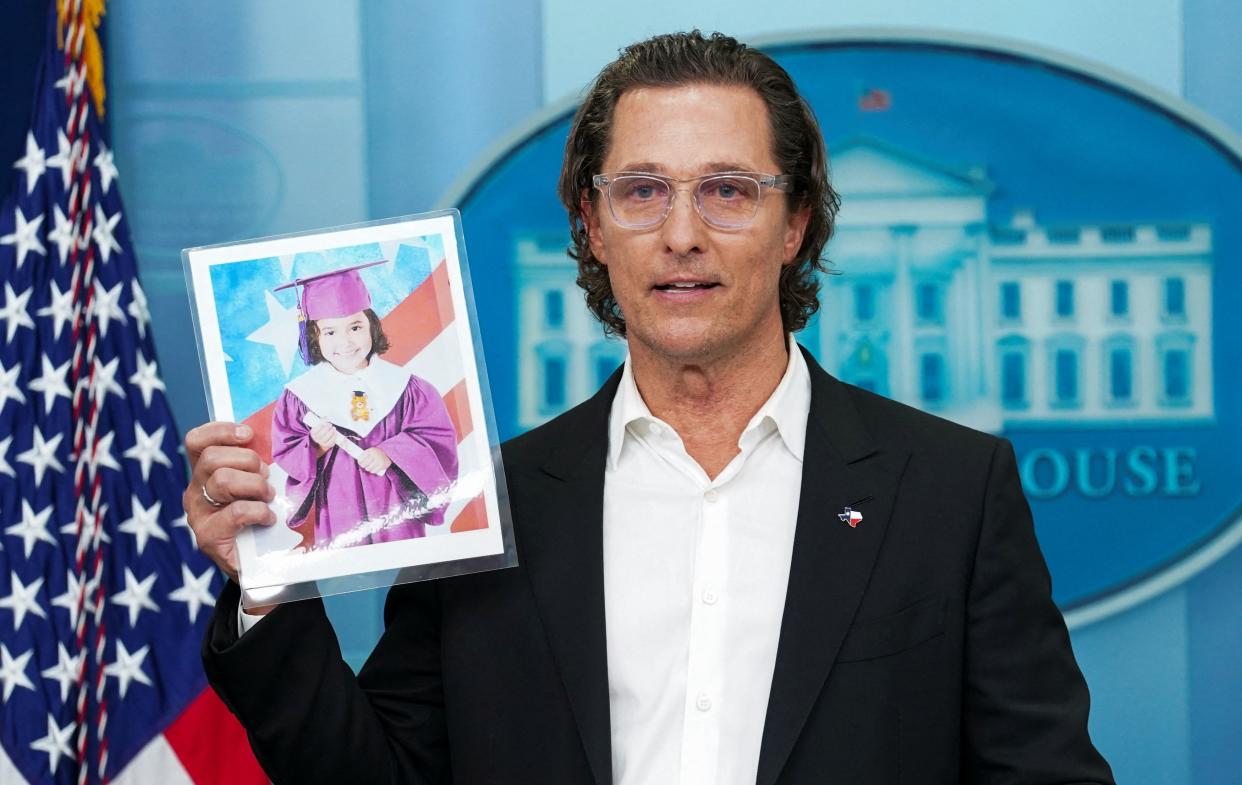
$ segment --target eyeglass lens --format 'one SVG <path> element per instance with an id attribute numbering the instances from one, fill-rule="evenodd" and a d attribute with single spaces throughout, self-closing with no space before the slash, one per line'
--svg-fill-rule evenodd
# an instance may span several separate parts
<path id="1" fill-rule="evenodd" d="M 735 175 L 724 175 L 702 179 L 694 190 L 694 198 L 702 216 L 709 222 L 722 227 L 736 227 L 748 223 L 757 213 L 760 196 L 760 184 L 752 178 Z M 630 226 L 647 226 L 661 221 L 668 211 L 672 200 L 672 190 L 669 182 L 658 178 L 640 175 L 621 175 L 609 182 L 608 194 L 611 208 L 617 221 Z"/>

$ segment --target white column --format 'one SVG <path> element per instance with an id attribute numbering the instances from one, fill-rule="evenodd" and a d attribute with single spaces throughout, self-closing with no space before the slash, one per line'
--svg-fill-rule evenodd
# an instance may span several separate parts
<path id="1" fill-rule="evenodd" d="M 914 300 L 910 269 L 913 254 L 912 243 L 915 227 L 908 225 L 891 227 L 895 263 L 892 293 L 894 338 L 890 355 L 890 390 L 893 398 L 906 403 L 916 403 L 914 388 L 916 374 L 913 344 L 914 338 Z"/>

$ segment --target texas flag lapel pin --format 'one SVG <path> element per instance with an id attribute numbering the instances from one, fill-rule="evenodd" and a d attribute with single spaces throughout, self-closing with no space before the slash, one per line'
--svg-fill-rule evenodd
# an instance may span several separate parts
<path id="1" fill-rule="evenodd" d="M 863 519 L 862 513 L 847 506 L 842 513 L 838 514 L 838 518 L 844 523 L 846 523 L 852 528 L 856 528 Z"/>

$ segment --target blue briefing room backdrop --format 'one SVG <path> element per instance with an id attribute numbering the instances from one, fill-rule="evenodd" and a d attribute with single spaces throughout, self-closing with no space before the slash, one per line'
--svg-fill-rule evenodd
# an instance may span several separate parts
<path id="1" fill-rule="evenodd" d="M 1224 0 L 1169 0 L 1033 3 L 854 1 L 818 8 L 782 1 L 747 8 L 688 1 L 673 12 L 647 0 L 605 8 L 562 0 L 443 4 L 391 0 L 186 4 L 173 13 L 154 0 L 132 0 L 109 9 L 113 139 L 169 392 L 184 429 L 206 417 L 178 255 L 187 246 L 426 210 L 449 198 L 462 204 L 501 429 L 506 437 L 572 403 L 623 354 L 623 347 L 595 339 L 565 278 L 563 223 L 550 196 L 566 102 L 619 46 L 652 33 L 695 26 L 767 41 L 816 104 L 847 199 L 834 255 L 845 274 L 826 288 L 826 310 L 802 338 L 833 370 L 854 381 L 1014 439 L 1074 644 L 1093 691 L 1092 731 L 1123 782 L 1213 784 L 1234 781 L 1242 766 L 1240 687 L 1242 551 L 1231 545 L 1239 504 L 1238 316 L 1227 295 L 1241 291 L 1236 222 L 1242 189 L 1230 128 L 1242 131 L 1242 100 L 1230 81 L 1242 64 L 1228 33 L 1242 23 L 1242 9 Z M 361 592 L 329 603 L 351 663 L 359 664 L 378 632 L 381 594 Z M 944 41 L 932 46 L 844 46 L 841 25 L 896 25 L 891 40 Z M 892 232 L 895 211 L 908 218 Z"/>

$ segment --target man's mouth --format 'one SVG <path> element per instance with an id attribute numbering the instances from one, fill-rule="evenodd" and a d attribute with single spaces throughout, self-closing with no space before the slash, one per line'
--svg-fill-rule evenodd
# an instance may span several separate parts
<path id="1" fill-rule="evenodd" d="M 701 290 L 714 288 L 720 284 L 712 282 L 690 281 L 679 281 L 655 285 L 655 289 L 662 291 L 666 291 L 675 292 L 680 291 Z"/>

